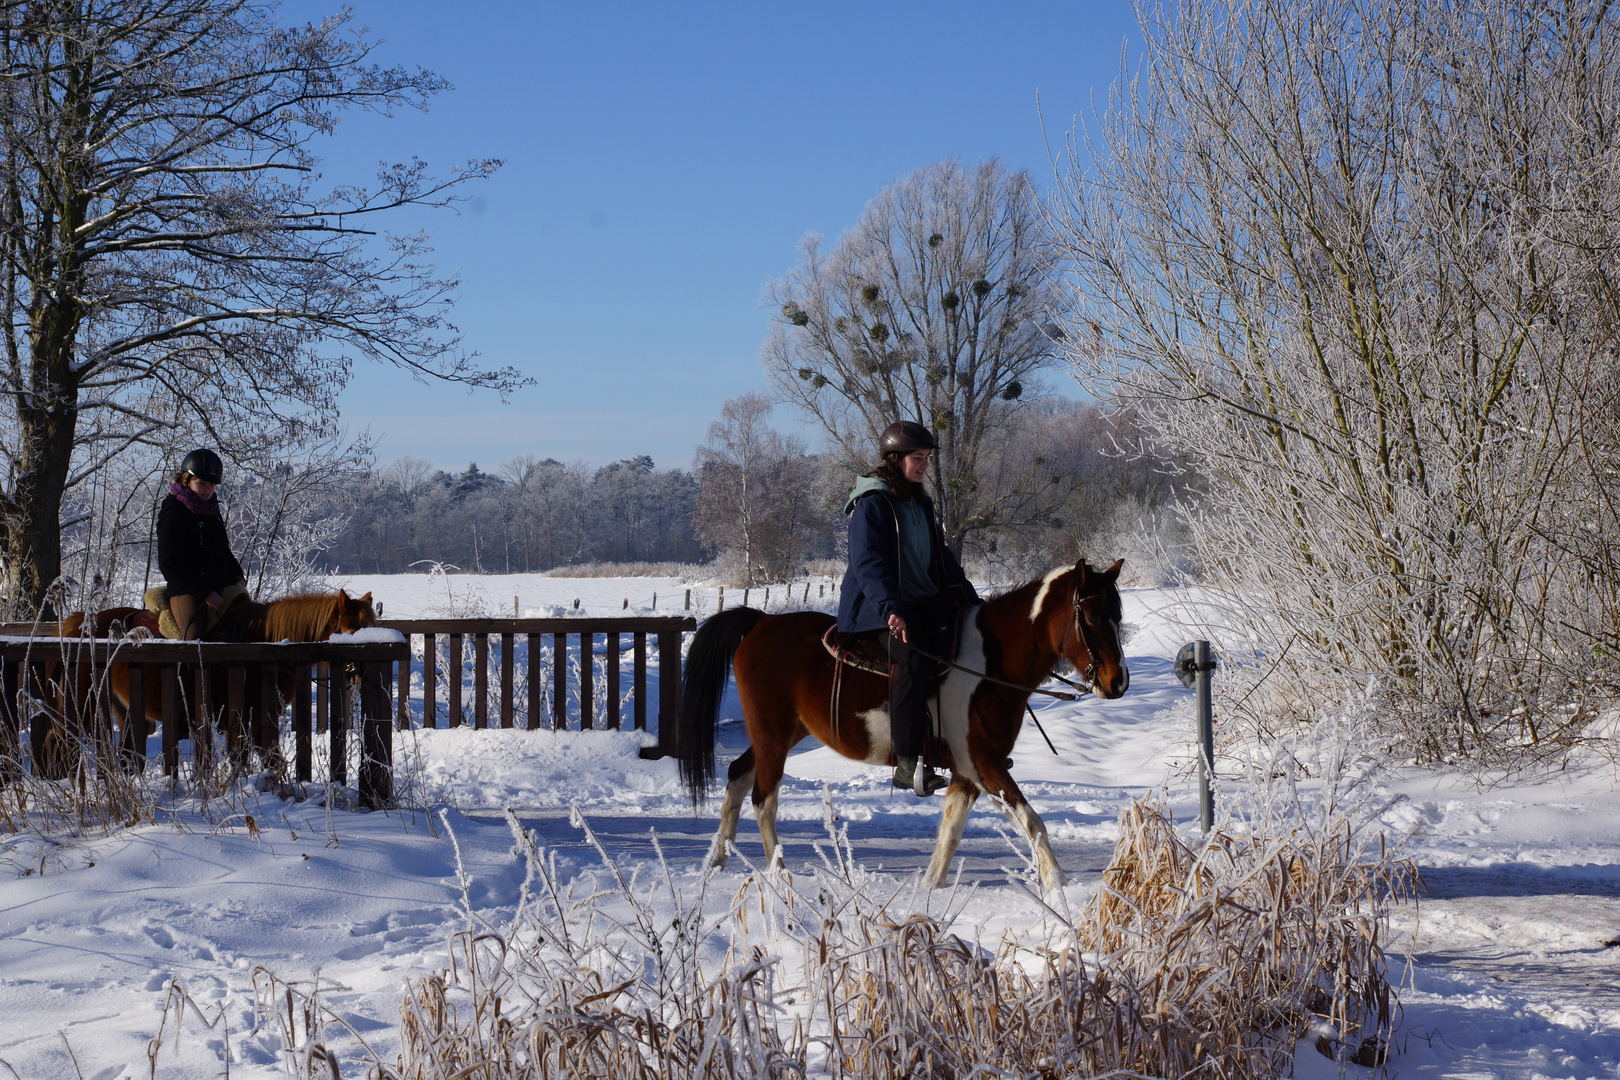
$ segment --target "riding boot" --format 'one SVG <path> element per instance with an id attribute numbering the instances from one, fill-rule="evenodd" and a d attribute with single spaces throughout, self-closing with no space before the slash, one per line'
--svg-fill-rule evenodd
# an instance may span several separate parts
<path id="1" fill-rule="evenodd" d="M 911 790 L 919 797 L 928 797 L 949 784 L 947 780 L 936 772 L 930 764 L 921 763 L 917 757 L 897 756 L 897 766 L 892 782 L 894 787 Z"/>

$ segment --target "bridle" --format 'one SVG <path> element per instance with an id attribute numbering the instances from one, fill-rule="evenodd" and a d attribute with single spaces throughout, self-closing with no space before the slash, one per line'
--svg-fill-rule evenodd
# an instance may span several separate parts
<path id="1" fill-rule="evenodd" d="M 1076 579 L 1071 593 L 1073 617 L 1059 642 L 1058 653 L 1063 656 L 1070 630 L 1077 632 L 1090 658 L 1090 662 L 1081 674 L 1086 684 L 1094 684 L 1096 672 L 1099 666 L 1099 651 L 1088 632 L 1082 611 L 1082 599 L 1079 592 L 1080 582 Z M 1078 685 L 1054 673 L 1051 677 L 1070 686 Z M 1089 693 L 1091 686 L 1087 685 L 1084 689 Z"/>

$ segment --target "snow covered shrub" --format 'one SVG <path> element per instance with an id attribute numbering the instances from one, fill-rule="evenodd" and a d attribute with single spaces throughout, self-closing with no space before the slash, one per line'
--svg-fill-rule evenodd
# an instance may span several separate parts
<path id="1" fill-rule="evenodd" d="M 1167 1077 L 1211 1066 L 1218 1075 L 1268 1076 L 1285 1074 L 1297 1040 L 1311 1030 L 1377 1056 L 1388 1042 L 1394 1000 L 1380 943 L 1389 904 L 1410 891 L 1410 871 L 1362 845 L 1350 821 L 1341 818 L 1324 833 L 1298 826 L 1278 834 L 1245 833 L 1218 827 L 1196 845 L 1177 835 L 1166 806 L 1137 803 L 1122 816 L 1122 835 L 1100 889 L 1081 915 L 1077 931 L 1099 972 L 1117 987 L 1130 987 L 1134 1009 L 1153 1017 L 1153 1037 L 1129 1066 Z"/>

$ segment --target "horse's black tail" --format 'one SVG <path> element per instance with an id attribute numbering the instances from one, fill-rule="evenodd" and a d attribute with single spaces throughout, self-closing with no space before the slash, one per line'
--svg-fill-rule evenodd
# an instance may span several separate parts
<path id="1" fill-rule="evenodd" d="M 715 772 L 715 750 L 717 717 L 730 672 L 733 656 L 745 637 L 766 614 L 762 611 L 747 607 L 738 607 L 719 613 L 705 621 L 696 631 L 685 661 L 678 755 L 681 775 L 688 788 L 694 807 L 702 805 Z"/>

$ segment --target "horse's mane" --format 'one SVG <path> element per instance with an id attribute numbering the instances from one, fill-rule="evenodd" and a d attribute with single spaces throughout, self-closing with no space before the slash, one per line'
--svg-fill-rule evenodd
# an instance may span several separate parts
<path id="1" fill-rule="evenodd" d="M 286 597 L 264 605 L 264 638 L 268 641 L 315 641 L 330 625 L 339 603 L 339 593 L 307 593 Z"/>

